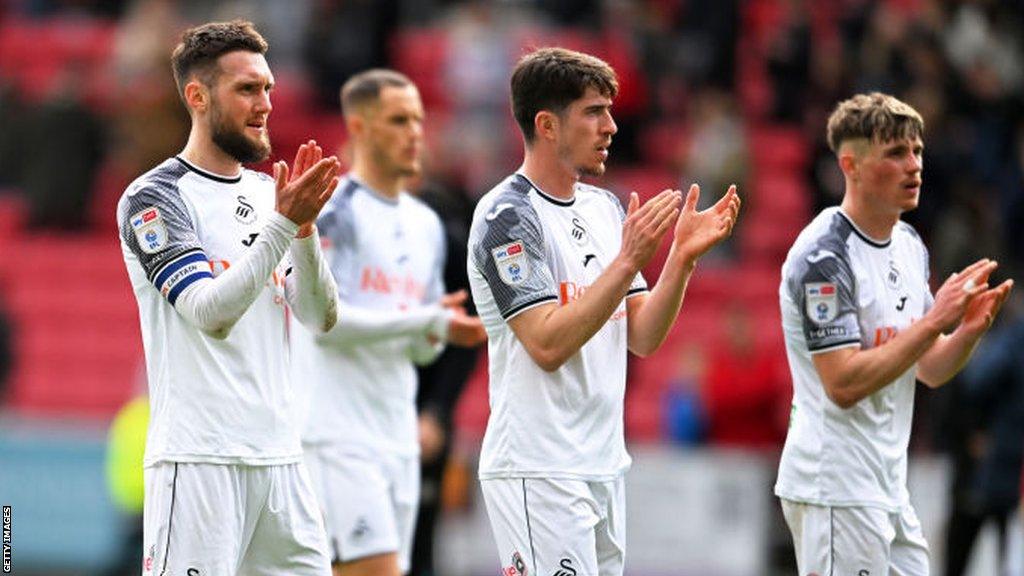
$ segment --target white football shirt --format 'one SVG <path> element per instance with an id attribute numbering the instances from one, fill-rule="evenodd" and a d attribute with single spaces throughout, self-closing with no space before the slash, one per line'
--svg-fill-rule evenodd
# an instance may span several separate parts
<path id="1" fill-rule="evenodd" d="M 399 313 L 409 319 L 398 330 L 384 322 L 346 344 L 338 344 L 333 333 L 319 339 L 301 327 L 292 331 L 293 375 L 309 388 L 310 401 L 303 432 L 303 442 L 311 445 L 328 443 L 361 453 L 383 452 L 405 456 L 416 456 L 419 452 L 416 406 L 417 378 L 411 350 L 426 339 L 430 328 L 438 320 L 446 322 L 446 312 L 435 304 L 444 293 L 443 274 L 446 247 L 444 232 L 439 218 L 425 203 L 403 191 L 396 199 L 388 199 L 349 176 L 343 179 L 317 222 L 327 259 L 338 286 L 341 308 L 334 332 L 350 330 L 346 307 L 378 313 L 381 320 Z"/>
<path id="2" fill-rule="evenodd" d="M 631 461 L 624 444 L 623 415 L 627 353 L 627 322 L 625 301 L 621 302 L 606 324 L 573 356 L 555 372 L 545 372 L 532 359 L 506 322 L 522 311 L 546 303 L 566 304 L 580 297 L 619 253 L 624 212 L 616 196 L 605 190 L 578 182 L 571 200 L 558 199 L 541 191 L 522 174 L 513 174 L 481 198 L 474 214 L 469 243 L 468 273 L 475 304 L 488 334 L 490 414 L 481 452 L 479 478 L 541 477 L 607 481 L 627 471 Z M 630 296 L 647 291 L 645 281 L 639 273 L 629 291 Z"/>
<path id="3" fill-rule="evenodd" d="M 790 426 L 781 460 L 775 494 L 790 500 L 828 506 L 874 506 L 896 513 L 909 501 L 906 487 L 907 455 L 914 398 L 916 365 L 889 384 L 845 411 L 829 399 L 812 361 L 813 354 L 850 346 L 866 349 L 881 345 L 924 315 L 934 302 L 928 284 L 928 252 L 916 232 L 908 224 L 899 221 L 888 240 L 877 241 L 864 234 L 837 206 L 823 211 L 801 232 L 783 264 L 780 297 L 783 330 L 793 381 L 794 397 Z"/>
<path id="4" fill-rule="evenodd" d="M 268 175 L 245 169 L 238 176 L 228 178 L 204 171 L 175 156 L 133 181 L 120 200 L 117 210 L 123 256 L 138 303 L 149 384 L 151 413 L 145 460 L 146 466 L 163 461 L 264 465 L 300 462 L 302 454 L 297 425 L 294 421 L 287 355 L 284 283 L 287 263 L 279 265 L 254 303 L 237 322 L 225 340 L 213 338 L 185 321 L 174 308 L 181 293 L 197 281 L 218 275 L 244 256 L 275 211 L 275 183 Z"/>

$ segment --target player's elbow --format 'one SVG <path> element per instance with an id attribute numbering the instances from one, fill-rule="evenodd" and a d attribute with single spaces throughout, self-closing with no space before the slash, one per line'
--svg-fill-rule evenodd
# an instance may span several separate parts
<path id="1" fill-rule="evenodd" d="M 859 402 L 861 398 L 852 393 L 848 388 L 835 385 L 825 384 L 826 395 L 835 405 L 844 410 L 851 408 Z"/>
<path id="2" fill-rule="evenodd" d="M 630 341 L 628 348 L 630 352 L 641 358 L 647 358 L 656 352 L 660 347 L 661 342 L 646 342 L 642 340 Z"/>
<path id="3" fill-rule="evenodd" d="M 218 340 L 225 340 L 229 336 L 233 326 L 233 324 L 226 324 L 228 325 L 205 326 L 201 328 L 202 332 L 209 337 Z"/>
<path id="4" fill-rule="evenodd" d="M 938 388 L 942 386 L 952 379 L 952 376 L 947 377 L 934 374 L 926 370 L 924 370 L 919 367 L 915 377 L 926 386 L 929 388 L 934 389 Z"/>
<path id="5" fill-rule="evenodd" d="M 550 348 L 544 349 L 536 348 L 528 351 L 532 359 L 540 368 L 546 372 L 554 372 L 561 368 L 568 359 L 567 355 L 556 349 Z"/>

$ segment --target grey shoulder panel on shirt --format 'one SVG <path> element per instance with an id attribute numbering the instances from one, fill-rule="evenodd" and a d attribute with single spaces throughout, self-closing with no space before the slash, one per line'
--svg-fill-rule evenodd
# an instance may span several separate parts
<path id="1" fill-rule="evenodd" d="M 350 246 L 355 240 L 355 234 L 354 217 L 351 210 L 352 198 L 360 186 L 358 182 L 350 178 L 343 178 L 340 182 L 332 197 L 318 218 L 317 223 L 318 232 L 321 237 L 328 239 L 333 246 L 338 247 Z"/>
<path id="2" fill-rule="evenodd" d="M 139 260 L 147 274 L 151 279 L 164 264 L 187 252 L 201 249 L 192 218 L 179 189 L 179 181 L 188 170 L 185 166 L 171 158 L 140 177 L 131 184 L 119 201 L 117 212 L 119 231 L 122 239 Z"/>
<path id="3" fill-rule="evenodd" d="M 811 351 L 818 350 L 859 341 L 859 331 L 857 327 L 857 293 L 856 278 L 851 266 L 847 240 L 855 232 L 849 222 L 837 212 L 830 219 L 816 223 L 821 228 L 816 237 L 811 237 L 799 251 L 791 255 L 790 266 L 785 282 L 791 298 L 803 316 L 804 331 Z M 808 311 L 808 290 L 822 290 L 821 285 L 829 285 L 830 298 L 819 297 L 818 305 L 823 307 L 818 318 L 811 318 Z"/>
<path id="4" fill-rule="evenodd" d="M 543 302 L 556 300 L 557 293 L 546 258 L 545 241 L 542 224 L 530 197 L 531 186 L 524 178 L 511 177 L 487 194 L 487 203 L 476 216 L 470 244 L 470 256 L 473 263 L 486 279 L 501 315 L 506 319 L 531 306 Z"/>
<path id="5" fill-rule="evenodd" d="M 543 231 L 539 216 L 529 197 L 530 185 L 524 181 L 513 178 L 505 181 L 489 193 L 492 199 L 488 210 L 479 216 L 475 233 L 476 238 L 470 238 L 471 251 L 478 266 L 487 262 L 490 250 L 500 245 L 510 238 L 522 240 L 526 243 L 542 250 L 544 240 Z"/>

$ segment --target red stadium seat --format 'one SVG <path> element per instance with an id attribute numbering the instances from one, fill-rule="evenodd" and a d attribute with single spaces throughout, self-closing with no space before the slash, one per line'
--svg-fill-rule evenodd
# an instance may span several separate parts
<path id="1" fill-rule="evenodd" d="M 15 325 L 16 364 L 11 383 L 11 401 L 14 408 L 22 412 L 73 414 L 83 416 L 109 416 L 131 395 L 142 359 L 136 303 L 129 285 L 115 234 L 104 231 L 95 235 L 54 236 L 25 234 L 8 243 L 6 248 L 19 257 L 2 271 L 7 303 Z"/>

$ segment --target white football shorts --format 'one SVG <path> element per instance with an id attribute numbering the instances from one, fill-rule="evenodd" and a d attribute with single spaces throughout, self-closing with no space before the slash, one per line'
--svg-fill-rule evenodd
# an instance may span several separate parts
<path id="1" fill-rule="evenodd" d="M 419 503 L 420 481 L 420 462 L 418 457 L 406 457 L 378 454 L 372 456 L 347 452 L 334 446 L 305 446 L 305 459 L 324 518 L 329 548 L 334 562 L 347 562 L 383 553 L 397 552 L 400 571 L 404 573 L 409 570 L 415 524 Z"/>
<path id="2" fill-rule="evenodd" d="M 881 508 L 863 507 L 838 507 L 822 506 L 781 499 L 784 516 L 793 536 L 799 574 L 870 576 L 927 576 L 929 572 L 929 554 L 920 523 L 912 506 L 908 504 L 898 513 L 891 513 Z"/>
<path id="3" fill-rule="evenodd" d="M 301 463 L 265 466 L 162 462 L 145 469 L 144 544 L 142 575 L 147 576 L 175 575 L 192 576 L 281 575 L 331 576 L 330 561 L 322 521 L 306 471 Z"/>
<path id="4" fill-rule="evenodd" d="M 503 576 L 541 575 L 546 576 L 621 576 L 623 572 L 625 548 L 625 500 L 624 477 L 605 482 L 540 478 L 490 479 L 481 481 L 481 487 L 498 550 Z"/>

